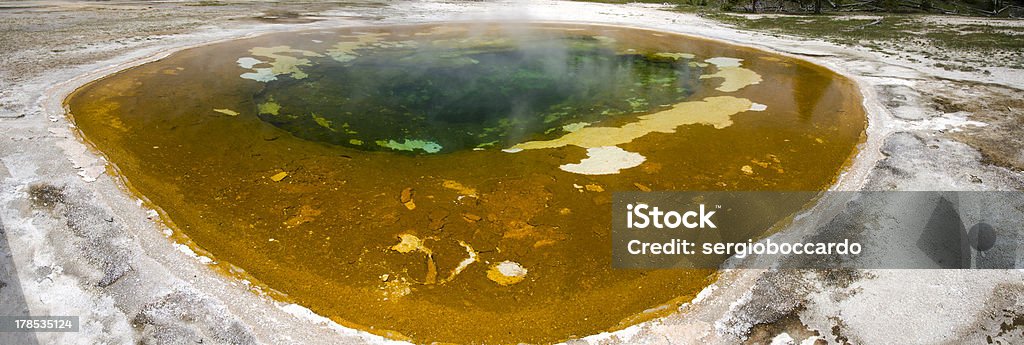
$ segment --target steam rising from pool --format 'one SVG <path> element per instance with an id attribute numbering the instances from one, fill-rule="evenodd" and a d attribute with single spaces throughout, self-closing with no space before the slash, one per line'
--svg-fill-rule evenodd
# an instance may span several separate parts
<path id="1" fill-rule="evenodd" d="M 677 310 L 714 278 L 713 270 L 611 270 L 609 203 L 614 192 L 666 190 L 821 190 L 829 187 L 854 152 L 865 126 L 859 95 L 853 83 L 819 66 L 754 50 L 661 32 L 594 25 L 476 23 L 349 28 L 282 33 L 194 48 L 98 80 L 77 91 L 66 101 L 78 127 L 143 197 L 162 209 L 175 227 L 172 238 L 209 257 L 227 274 L 241 275 L 288 300 L 343 324 L 418 343 L 549 343 L 630 325 Z M 797 210 L 756 215 L 781 221 Z M 752 239 L 764 235 L 770 229 L 749 229 Z"/>
<path id="2" fill-rule="evenodd" d="M 476 35 L 439 38 L 432 35 L 393 38 L 384 33 L 345 36 L 325 51 L 300 50 L 285 46 L 251 48 L 251 56 L 239 57 L 238 66 L 251 70 L 240 77 L 267 83 L 255 98 L 260 118 L 305 139 L 366 150 L 405 151 L 411 153 L 443 153 L 461 150 L 510 147 L 525 139 L 554 138 L 592 124 L 667 107 L 685 100 L 696 88 L 706 64 L 695 62 L 692 54 L 676 52 L 640 53 L 621 49 L 614 38 L 563 31 L 523 30 L 515 36 Z"/>

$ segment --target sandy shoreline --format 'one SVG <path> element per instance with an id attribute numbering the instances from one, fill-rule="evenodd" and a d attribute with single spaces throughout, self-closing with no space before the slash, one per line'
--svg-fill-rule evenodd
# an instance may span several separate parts
<path id="1" fill-rule="evenodd" d="M 1021 172 L 982 163 L 977 150 L 944 134 L 971 123 L 935 110 L 923 101 L 895 102 L 916 93 L 942 92 L 950 76 L 936 77 L 935 71 L 850 48 L 734 30 L 693 15 L 662 11 L 656 6 L 531 1 L 510 3 L 445 2 L 405 3 L 359 9 L 324 10 L 310 17 L 321 20 L 309 24 L 231 23 L 173 33 L 155 45 L 117 49 L 115 57 L 49 70 L 18 80 L 6 77 L 2 84 L 15 91 L 0 94 L 4 106 L 0 158 L 3 181 L 0 199 L 5 206 L 0 218 L 33 315 L 78 315 L 94 321 L 77 334 L 51 333 L 39 336 L 40 343 L 133 343 L 143 340 L 155 343 L 198 337 L 220 343 L 383 343 L 383 338 L 329 323 L 303 309 L 260 297 L 248 284 L 219 275 L 165 239 L 163 227 L 143 205 L 119 187 L 118 177 L 103 174 L 105 162 L 80 142 L 64 115 L 63 98 L 79 86 L 119 70 L 161 58 L 181 49 L 270 32 L 340 26 L 464 20 L 494 20 L 593 23 L 669 31 L 760 49 L 810 61 L 853 79 L 860 86 L 869 123 L 866 141 L 832 190 L 1019 190 L 1024 183 Z M 982 339 L 969 331 L 987 321 L 980 316 L 994 309 L 1022 309 L 1021 271 L 867 271 L 848 278 L 843 284 L 834 284 L 814 271 L 728 270 L 697 299 L 673 315 L 618 331 L 584 338 L 585 342 L 650 343 L 703 341 L 728 344 L 749 337 L 777 337 L 779 330 L 759 332 L 774 325 L 799 342 L 814 334 L 830 343 L 844 338 L 868 343 L 887 342 L 942 343 Z M 66 199 L 54 208 L 43 207 L 28 198 L 30 186 L 42 183 L 67 187 Z M 918 320 L 917 330 L 905 331 L 891 326 L 907 314 L 868 316 L 901 294 L 911 299 L 900 307 Z M 1024 88 L 1018 71 L 994 77 L 968 73 L 962 80 Z M 811 215 L 779 235 L 791 238 L 814 234 L 815 215 Z M 927 293 L 899 290 L 905 284 L 920 284 Z M 95 284 L 113 273 L 115 281 L 103 287 Z M 95 253 L 80 250 L 82 243 L 96 244 Z M 240 16 L 241 10 L 233 9 L 217 15 Z M 85 219 L 79 227 L 63 218 Z M 18 75 L 22 71 L 4 70 L 3 76 Z M 892 174 L 893 168 L 913 172 L 909 174 Z M 191 321 L 180 319 L 178 314 L 194 315 Z M 364 14 L 364 18 L 343 17 Z"/>

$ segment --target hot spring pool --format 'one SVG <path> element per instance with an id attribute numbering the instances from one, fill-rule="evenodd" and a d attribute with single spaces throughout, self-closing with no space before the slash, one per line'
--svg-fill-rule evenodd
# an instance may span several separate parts
<path id="1" fill-rule="evenodd" d="M 458 23 L 450 24 L 347 28 L 274 34 L 189 49 L 90 83 L 67 98 L 67 106 L 82 135 L 114 165 L 130 189 L 164 211 L 176 239 L 213 258 L 224 272 L 257 280 L 254 286 L 274 297 L 299 304 L 343 324 L 395 338 L 419 342 L 549 343 L 623 327 L 674 311 L 714 279 L 714 270 L 616 270 L 611 268 L 610 203 L 614 191 L 657 190 L 824 190 L 834 182 L 862 139 L 866 124 L 859 93 L 851 81 L 810 63 L 742 47 L 661 32 L 595 25 Z"/>

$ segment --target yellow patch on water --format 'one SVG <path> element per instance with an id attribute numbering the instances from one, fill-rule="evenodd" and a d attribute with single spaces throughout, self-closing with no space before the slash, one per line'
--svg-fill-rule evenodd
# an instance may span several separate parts
<path id="1" fill-rule="evenodd" d="M 712 126 L 717 129 L 725 128 L 732 124 L 731 116 L 749 109 L 752 102 L 746 99 L 728 96 L 709 97 L 699 101 L 682 102 L 669 109 L 651 114 L 638 116 L 638 121 L 628 123 L 620 127 L 587 127 L 555 139 L 543 141 L 533 141 L 517 144 L 511 148 L 527 150 L 534 149 L 555 148 L 571 145 L 586 148 L 594 148 L 619 145 L 627 143 L 651 133 L 674 133 L 679 126 L 700 124 Z"/>
<path id="2" fill-rule="evenodd" d="M 657 57 L 670 58 L 675 60 L 684 59 L 691 59 L 695 58 L 695 54 L 683 53 L 677 53 L 663 52 L 652 54 Z"/>
<path id="3" fill-rule="evenodd" d="M 275 182 L 279 182 L 284 179 L 289 175 L 287 172 L 280 172 L 276 174 L 271 176 L 270 179 Z"/>
<path id="4" fill-rule="evenodd" d="M 213 109 L 214 112 L 216 112 L 230 116 L 235 116 L 239 115 L 239 113 L 233 110 L 229 109 Z"/>
<path id="5" fill-rule="evenodd" d="M 310 114 L 316 123 L 320 126 L 324 128 L 328 129 L 332 131 L 336 131 L 333 127 L 332 121 L 329 120 L 315 113 Z"/>
<path id="6" fill-rule="evenodd" d="M 289 46 L 283 45 L 282 46 L 266 47 L 257 47 L 250 49 L 250 53 L 253 55 L 272 59 L 270 72 L 275 76 L 280 75 L 288 75 L 295 79 L 303 79 L 309 76 L 299 68 L 302 66 L 310 66 L 310 60 L 284 54 L 290 54 L 308 57 L 318 57 L 323 56 L 318 53 L 306 50 L 293 49 Z"/>
<path id="7" fill-rule="evenodd" d="M 577 123 L 572 123 L 562 126 L 562 130 L 566 132 L 574 132 L 586 127 L 587 126 L 591 124 L 587 122 L 575 122 Z"/>
<path id="8" fill-rule="evenodd" d="M 359 56 L 356 50 L 367 46 L 371 44 L 381 42 L 385 37 L 390 35 L 387 33 L 365 33 L 357 36 L 345 36 L 349 38 L 355 38 L 355 41 L 345 41 L 335 44 L 332 48 L 328 49 L 326 54 L 338 62 L 348 62 L 353 60 Z"/>
<path id="9" fill-rule="evenodd" d="M 762 81 L 762 77 L 757 73 L 749 69 L 740 67 L 741 59 L 725 58 L 720 57 L 718 58 L 711 58 L 704 61 L 711 63 L 717 67 L 717 72 L 713 74 L 700 76 L 700 79 L 719 78 L 724 79 L 722 83 L 716 90 L 724 92 L 735 92 L 747 86 L 757 84 Z"/>
<path id="10" fill-rule="evenodd" d="M 260 114 L 278 115 L 281 108 L 280 105 L 272 100 L 266 102 L 258 104 L 257 107 Z"/>

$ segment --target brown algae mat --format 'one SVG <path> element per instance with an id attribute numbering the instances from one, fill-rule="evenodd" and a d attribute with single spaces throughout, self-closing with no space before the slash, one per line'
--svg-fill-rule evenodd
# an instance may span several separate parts
<path id="1" fill-rule="evenodd" d="M 714 270 L 617 270 L 611 268 L 611 193 L 641 190 L 824 190 L 833 183 L 860 143 L 866 126 L 860 95 L 852 82 L 820 66 L 751 49 L 666 33 L 617 27 L 559 24 L 457 24 L 347 28 L 274 34 L 194 48 L 93 81 L 66 100 L 72 117 L 85 139 L 108 158 L 132 189 L 165 212 L 168 223 L 201 252 L 239 269 L 279 295 L 345 325 L 412 342 L 550 343 L 619 328 L 674 311 L 714 279 Z"/>

